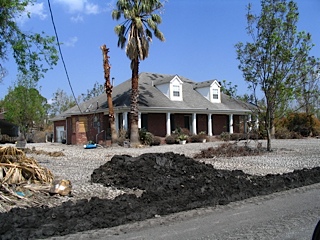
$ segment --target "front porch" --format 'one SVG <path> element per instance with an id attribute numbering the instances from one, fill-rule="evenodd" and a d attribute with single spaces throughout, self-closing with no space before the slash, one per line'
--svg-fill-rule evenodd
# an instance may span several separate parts
<path id="1" fill-rule="evenodd" d="M 157 136 L 164 137 L 170 135 L 176 128 L 185 128 L 189 130 L 191 134 L 197 134 L 204 131 L 208 136 L 217 136 L 224 132 L 233 133 L 244 133 L 248 132 L 248 127 L 247 122 L 251 119 L 249 114 L 215 114 L 211 113 L 207 114 L 187 113 L 145 113 L 143 112 L 139 114 L 138 122 L 139 128 L 143 128 Z M 127 112 L 117 113 L 115 118 L 116 122 L 117 130 L 122 129 L 128 130 L 129 122 L 129 113 Z"/>

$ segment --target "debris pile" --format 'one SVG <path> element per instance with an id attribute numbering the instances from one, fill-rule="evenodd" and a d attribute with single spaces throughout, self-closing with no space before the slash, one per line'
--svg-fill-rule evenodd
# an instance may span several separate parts
<path id="1" fill-rule="evenodd" d="M 44 193 L 48 195 L 54 187 L 52 184 L 54 177 L 51 171 L 44 167 L 40 166 L 36 160 L 32 158 L 28 158 L 23 151 L 11 146 L 4 147 L 0 147 L 0 212 L 5 212 L 14 207 L 20 207 L 37 206 L 38 203 L 35 195 L 39 195 L 39 193 Z M 55 193 L 54 189 L 52 192 Z"/>

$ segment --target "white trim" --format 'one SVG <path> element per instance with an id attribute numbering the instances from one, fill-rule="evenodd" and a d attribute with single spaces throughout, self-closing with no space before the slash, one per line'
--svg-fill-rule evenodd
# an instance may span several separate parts
<path id="1" fill-rule="evenodd" d="M 197 134 L 197 132 L 196 125 L 197 127 L 196 113 L 193 113 L 192 116 L 192 134 Z"/>
<path id="2" fill-rule="evenodd" d="M 128 112 L 123 112 L 123 118 L 122 125 L 124 129 L 124 130 L 128 130 Z"/>
<path id="3" fill-rule="evenodd" d="M 233 114 L 230 114 L 229 117 L 229 133 L 232 134 L 234 133 L 233 128 Z"/>
<path id="4" fill-rule="evenodd" d="M 167 136 L 171 135 L 171 117 L 170 119 L 171 114 L 172 113 L 168 112 L 166 114 L 166 134 Z"/>
<path id="5" fill-rule="evenodd" d="M 208 115 L 208 136 L 212 136 L 212 115 L 210 112 Z"/>

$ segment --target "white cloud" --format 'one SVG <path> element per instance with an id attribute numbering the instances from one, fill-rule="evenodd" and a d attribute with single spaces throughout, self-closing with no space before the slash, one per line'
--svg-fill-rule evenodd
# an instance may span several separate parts
<path id="1" fill-rule="evenodd" d="M 95 4 L 89 3 L 88 2 L 85 6 L 85 13 L 88 14 L 97 14 L 101 11 L 99 11 L 99 6 Z"/>
<path id="2" fill-rule="evenodd" d="M 82 21 L 84 20 L 82 15 L 79 14 L 76 16 L 71 17 L 71 21 L 76 23 L 80 22 L 84 22 Z"/>
<path id="3" fill-rule="evenodd" d="M 97 14 L 101 11 L 100 10 L 98 5 L 93 3 L 88 0 L 55 0 L 55 2 L 59 3 L 65 6 L 70 13 L 76 13 L 93 14 Z"/>
<path id="4" fill-rule="evenodd" d="M 47 15 L 44 10 L 44 6 L 43 1 L 42 3 L 38 3 L 30 4 L 26 6 L 25 11 L 22 15 L 17 18 L 17 21 L 21 24 L 25 23 L 28 19 L 29 19 L 28 14 L 30 14 L 30 17 L 38 17 L 42 20 L 43 20 L 47 18 Z"/>
<path id="5" fill-rule="evenodd" d="M 65 42 L 63 42 L 63 45 L 69 47 L 74 47 L 76 43 L 78 40 L 79 39 L 75 36 L 70 38 Z"/>

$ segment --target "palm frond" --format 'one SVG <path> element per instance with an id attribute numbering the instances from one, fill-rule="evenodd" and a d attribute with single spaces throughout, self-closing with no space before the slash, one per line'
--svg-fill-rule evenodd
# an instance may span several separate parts
<path id="1" fill-rule="evenodd" d="M 121 17 L 121 12 L 117 10 L 113 10 L 112 13 L 112 19 L 117 20 L 119 20 Z"/>
<path id="2" fill-rule="evenodd" d="M 146 29 L 145 33 L 146 31 L 147 40 L 151 42 L 152 41 L 152 37 L 153 37 L 152 33 L 147 27 Z"/>
<path id="3" fill-rule="evenodd" d="M 157 14 L 151 14 L 151 18 L 155 23 L 160 24 L 161 24 L 162 20 L 161 16 Z"/>
<path id="4" fill-rule="evenodd" d="M 140 17 L 136 17 L 134 20 L 136 26 L 138 30 L 139 31 L 143 31 L 143 24 Z"/>
<path id="5" fill-rule="evenodd" d="M 156 22 L 153 21 L 152 18 L 148 18 L 147 21 L 148 26 L 153 30 L 155 30 L 156 26 L 157 28 Z"/>
<path id="6" fill-rule="evenodd" d="M 165 41 L 165 38 L 162 32 L 157 28 L 154 30 L 154 35 L 161 41 Z"/>

